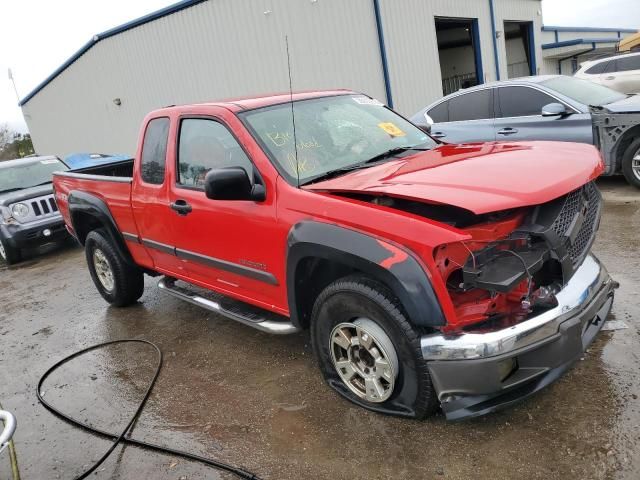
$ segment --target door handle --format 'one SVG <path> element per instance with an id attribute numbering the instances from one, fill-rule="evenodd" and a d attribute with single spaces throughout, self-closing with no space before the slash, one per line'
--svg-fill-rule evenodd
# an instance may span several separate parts
<path id="1" fill-rule="evenodd" d="M 446 133 L 442 132 L 434 132 L 429 135 L 433 138 L 442 138 L 446 137 Z"/>
<path id="2" fill-rule="evenodd" d="M 616 77 L 614 76 L 609 76 L 605 77 L 605 80 L 615 80 Z"/>
<path id="3" fill-rule="evenodd" d="M 511 127 L 507 127 L 498 131 L 497 133 L 501 135 L 508 135 L 518 133 L 518 129 L 516 129 Z"/>
<path id="4" fill-rule="evenodd" d="M 192 212 L 192 206 L 189 204 L 184 200 L 179 199 L 174 202 L 170 202 L 170 208 L 177 212 L 179 214 L 177 215 L 185 216 Z"/>

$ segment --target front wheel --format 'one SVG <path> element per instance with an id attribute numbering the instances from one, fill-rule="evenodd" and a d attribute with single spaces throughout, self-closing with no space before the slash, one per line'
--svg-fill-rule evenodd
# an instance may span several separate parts
<path id="1" fill-rule="evenodd" d="M 640 187 L 640 138 L 637 138 L 628 146 L 623 155 L 622 162 L 622 171 L 628 183 L 639 189 Z"/>
<path id="2" fill-rule="evenodd" d="M 134 304 L 142 296 L 144 288 L 144 276 L 142 271 L 136 267 L 129 264 L 112 244 L 107 233 L 103 230 L 93 230 L 87 237 L 85 243 L 85 253 L 90 273 L 94 283 L 99 292 L 106 301 L 115 306 L 122 307 Z"/>
<path id="3" fill-rule="evenodd" d="M 12 265 L 19 262 L 22 258 L 20 249 L 15 249 L 8 245 L 5 241 L 0 238 L 0 258 L 8 265 Z"/>
<path id="4" fill-rule="evenodd" d="M 332 283 L 318 296 L 313 309 L 311 324 L 312 343 L 322 374 L 329 385 L 345 398 L 365 408 L 382 413 L 415 418 L 423 418 L 433 413 L 438 406 L 437 396 L 431 382 L 426 361 L 422 357 L 418 333 L 407 320 L 397 300 L 387 288 L 365 277 L 351 276 Z"/>

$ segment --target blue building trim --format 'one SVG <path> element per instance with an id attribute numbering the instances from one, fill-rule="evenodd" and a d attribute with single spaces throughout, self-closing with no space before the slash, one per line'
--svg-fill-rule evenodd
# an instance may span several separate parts
<path id="1" fill-rule="evenodd" d="M 496 25 L 494 11 L 494 0 L 489 0 L 489 4 L 491 20 L 492 36 L 494 56 L 495 68 L 496 76 L 496 80 L 500 80 L 500 72 L 499 65 L 498 50 L 496 32 Z"/>
<path id="2" fill-rule="evenodd" d="M 472 25 L 473 45 L 475 61 L 476 71 L 476 79 L 479 85 L 480 84 L 484 83 L 484 74 L 482 62 L 482 57 L 481 52 L 479 30 L 479 23 L 477 18 L 472 19 Z"/>
<path id="3" fill-rule="evenodd" d="M 579 55 L 583 55 L 591 52 L 595 50 L 596 48 L 596 44 L 597 43 L 593 42 L 591 44 L 591 48 L 582 52 L 572 54 L 572 55 L 562 58 L 558 59 L 557 64 L 558 62 L 558 74 L 562 74 L 562 62 L 566 60 L 574 58 L 574 59 Z M 574 69 L 572 73 L 576 73 L 574 72 L 578 69 Z"/>
<path id="4" fill-rule="evenodd" d="M 537 75 L 537 68 L 536 53 L 534 31 L 534 25 L 533 21 L 528 23 L 529 45 L 530 69 L 530 75 Z"/>
<path id="5" fill-rule="evenodd" d="M 543 31 L 571 32 L 614 32 L 631 33 L 635 33 L 639 30 L 633 29 L 609 28 L 587 27 L 580 27 L 558 26 L 546 26 L 546 25 L 542 27 Z"/>
<path id="6" fill-rule="evenodd" d="M 380 9 L 379 0 L 373 0 L 373 4 L 376 22 L 377 33 L 380 53 L 384 80 L 387 105 L 391 108 L 393 108 L 393 101 L 390 78 L 387 58 L 381 14 Z"/>
<path id="7" fill-rule="evenodd" d="M 597 39 L 590 39 L 582 38 L 563 41 L 553 43 L 543 44 L 541 49 L 548 49 L 583 44 L 587 44 L 594 43 L 592 44 L 601 43 L 617 43 L 620 39 L 612 37 L 613 38 Z"/>
<path id="8" fill-rule="evenodd" d="M 96 35 L 42 82 L 19 102 L 19 106 L 23 106 L 39 92 L 97 43 L 102 40 L 153 21 L 180 11 L 206 1 L 207 0 L 183 0 L 179 2 L 126 23 L 103 32 Z"/>

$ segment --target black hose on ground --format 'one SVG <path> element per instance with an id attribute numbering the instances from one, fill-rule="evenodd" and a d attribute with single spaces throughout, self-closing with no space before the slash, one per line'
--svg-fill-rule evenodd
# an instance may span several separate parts
<path id="1" fill-rule="evenodd" d="M 78 480 L 84 479 L 97 469 L 109 456 L 119 444 L 126 444 L 179 457 L 197 462 L 234 474 L 240 478 L 248 480 L 261 480 L 258 476 L 242 469 L 216 460 L 210 459 L 190 453 L 134 439 L 127 436 L 141 414 L 156 382 L 162 366 L 162 353 L 156 345 L 148 341 L 139 339 L 121 339 L 107 342 L 91 346 L 66 357 L 56 363 L 45 372 L 40 379 L 37 386 L 37 398 L 44 407 L 59 418 L 73 425 L 91 433 L 114 440 L 114 442 L 106 452 L 97 462 L 81 475 L 75 478 Z M 118 343 L 141 343 L 151 346 L 157 352 L 157 361 L 155 373 L 134 415 L 120 434 L 108 432 L 88 425 L 79 421 L 60 411 L 44 400 L 41 390 L 43 384 L 53 371 L 72 359 L 94 350 Z"/>

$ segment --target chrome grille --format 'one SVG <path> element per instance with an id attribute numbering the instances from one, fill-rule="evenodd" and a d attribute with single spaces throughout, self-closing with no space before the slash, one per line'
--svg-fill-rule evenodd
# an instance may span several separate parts
<path id="1" fill-rule="evenodd" d="M 565 237 L 565 243 L 570 257 L 574 265 L 582 260 L 591 244 L 596 232 L 601 206 L 601 196 L 594 182 L 590 182 L 581 188 L 570 193 L 565 197 L 564 204 L 559 214 L 553 223 L 552 228 L 559 237 Z M 569 231 L 580 216 L 582 222 L 577 233 L 573 234 L 573 243 L 569 237 L 573 232 Z"/>

